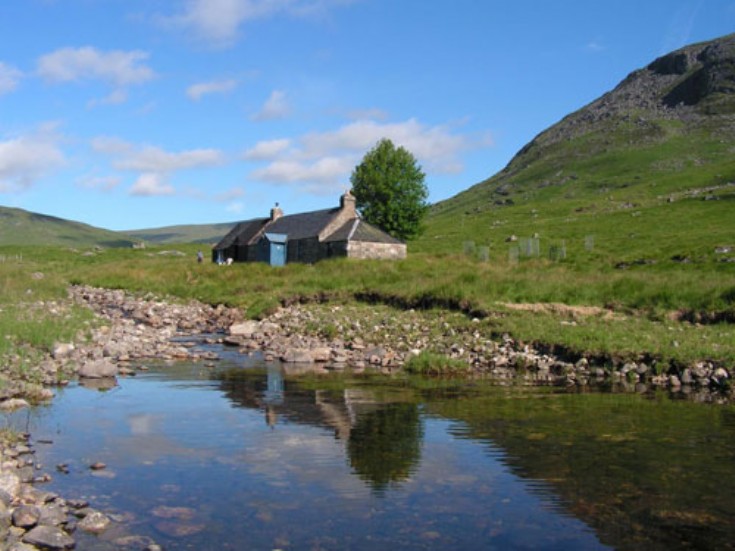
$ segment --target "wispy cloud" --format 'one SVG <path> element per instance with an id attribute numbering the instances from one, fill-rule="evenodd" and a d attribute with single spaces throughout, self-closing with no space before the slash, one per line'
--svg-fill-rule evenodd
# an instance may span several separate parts
<path id="1" fill-rule="evenodd" d="M 113 166 L 120 170 L 125 170 L 147 172 L 169 172 L 191 168 L 220 165 L 224 161 L 224 155 L 220 151 L 213 149 L 196 149 L 177 152 L 169 152 L 157 147 L 148 145 L 138 146 L 115 138 L 99 137 L 92 140 L 92 147 L 96 151 L 114 156 Z"/>
<path id="2" fill-rule="evenodd" d="M 258 142 L 255 146 L 245 151 L 243 155 L 244 159 L 256 161 L 263 160 L 269 160 L 274 158 L 289 148 L 291 144 L 291 140 L 287 139 L 276 139 L 274 140 L 270 140 Z"/>
<path id="3" fill-rule="evenodd" d="M 241 27 L 246 23 L 280 15 L 284 15 L 302 18 L 326 13 L 336 6 L 352 3 L 351 0 L 186 0 L 183 4 L 183 9 L 172 15 L 164 16 L 158 19 L 167 26 L 193 32 L 198 37 L 213 45 L 222 47 L 232 45 L 238 37 Z"/>
<path id="4" fill-rule="evenodd" d="M 86 175 L 77 180 L 77 185 L 87 189 L 109 191 L 119 186 L 122 181 L 119 176 L 100 176 Z"/>
<path id="5" fill-rule="evenodd" d="M 129 193 L 140 196 L 171 195 L 176 191 L 169 181 L 170 175 L 178 171 L 196 168 L 217 166 L 225 163 L 225 157 L 223 153 L 215 149 L 195 149 L 176 152 L 170 152 L 154 146 L 146 145 L 139 146 L 113 137 L 99 137 L 92 140 L 92 147 L 94 151 L 108 155 L 112 158 L 112 166 L 117 170 L 135 172 L 140 173 Z"/>
<path id="6" fill-rule="evenodd" d="M 598 40 L 591 40 L 585 45 L 585 49 L 590 52 L 596 53 L 604 51 L 606 49 L 602 42 Z"/>
<path id="7" fill-rule="evenodd" d="M 258 112 L 252 116 L 252 120 L 259 122 L 283 118 L 287 116 L 290 111 L 290 107 L 286 98 L 286 92 L 279 90 L 274 90 Z"/>
<path id="8" fill-rule="evenodd" d="M 672 13 L 661 47 L 660 54 L 662 55 L 684 46 L 690 42 L 691 32 L 698 15 L 702 8 L 704 3 L 702 0 L 692 1 L 683 5 Z"/>
<path id="9" fill-rule="evenodd" d="M 427 170 L 443 173 L 457 173 L 463 169 L 461 154 L 470 149 L 488 145 L 487 141 L 467 137 L 454 132 L 452 127 L 444 125 L 430 126 L 421 123 L 414 118 L 402 122 L 388 123 L 371 120 L 361 120 L 350 123 L 331 131 L 306 134 L 294 139 L 273 140 L 260 142 L 244 152 L 243 157 L 247 160 L 268 162 L 265 166 L 253 170 L 251 175 L 254 179 L 270 183 L 287 185 L 304 184 L 310 192 L 331 193 L 345 185 L 352 171 L 364 155 L 382 138 L 389 138 L 398 146 L 405 146 Z"/>
<path id="10" fill-rule="evenodd" d="M 22 72 L 13 66 L 0 62 L 0 95 L 8 93 L 16 89 L 22 77 Z"/>
<path id="11" fill-rule="evenodd" d="M 198 101 L 206 95 L 217 93 L 226 93 L 234 90 L 237 86 L 237 81 L 233 79 L 229 79 L 225 80 L 220 80 L 197 83 L 192 85 L 187 88 L 186 93 L 189 98 L 194 101 Z"/>
<path id="12" fill-rule="evenodd" d="M 133 185 L 130 189 L 130 194 L 134 196 L 142 196 L 146 197 L 159 196 L 167 196 L 175 194 L 175 189 L 167 180 L 167 176 L 159 173 L 143 173 L 138 177 Z"/>
<path id="13" fill-rule="evenodd" d="M 56 124 L 50 123 L 31 133 L 11 138 L 5 141 L 0 141 L 0 193 L 11 193 L 21 191 L 29 188 L 39 179 L 51 171 L 64 165 L 66 161 L 65 156 L 59 145 L 61 139 L 56 130 Z"/>
<path id="14" fill-rule="evenodd" d="M 112 91 L 109 95 L 99 99 L 94 99 L 88 102 L 88 107 L 93 108 L 102 105 L 102 106 L 111 105 L 118 105 L 122 104 L 126 102 L 128 98 L 128 94 L 126 90 L 121 89 L 117 89 Z"/>
<path id="15" fill-rule="evenodd" d="M 119 88 L 145 83 L 156 77 L 155 73 L 145 62 L 149 57 L 148 53 L 139 50 L 127 51 L 118 50 L 108 51 L 102 51 L 90 46 L 77 48 L 63 48 L 42 56 L 37 61 L 37 72 L 41 77 L 50 82 L 61 83 L 88 80 L 100 80 Z"/>

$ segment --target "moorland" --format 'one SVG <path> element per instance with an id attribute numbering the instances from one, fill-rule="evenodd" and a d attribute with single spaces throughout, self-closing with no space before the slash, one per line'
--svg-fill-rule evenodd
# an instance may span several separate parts
<path id="1" fill-rule="evenodd" d="M 197 265 L 195 254 L 213 230 L 162 232 L 143 249 L 129 247 L 143 235 L 156 236 L 154 230 L 141 230 L 135 237 L 5 208 L 0 215 L 0 326 L 5 337 L 0 343 L 0 357 L 50 350 L 54 343 L 82 336 L 90 321 L 87 313 L 75 308 L 60 318 L 47 309 L 28 306 L 66 300 L 68 286 L 78 284 L 121 289 L 182 301 L 193 300 L 239 307 L 251 318 L 263 317 L 283 304 L 317 302 L 383 303 L 401 309 L 450 309 L 478 319 L 490 336 L 509 334 L 519 341 L 542 345 L 573 358 L 590 357 L 601 363 L 627 358 L 653 361 L 674 372 L 703 361 L 731 369 L 735 363 L 735 154 L 735 34 L 711 42 L 689 46 L 661 58 L 630 74 L 618 87 L 538 135 L 514 157 L 503 171 L 446 201 L 433 205 L 422 236 L 409 244 L 409 258 L 396 262 L 334 260 L 275 269 L 261 264 Z M 186 235 L 186 243 L 165 241 L 173 233 Z"/>

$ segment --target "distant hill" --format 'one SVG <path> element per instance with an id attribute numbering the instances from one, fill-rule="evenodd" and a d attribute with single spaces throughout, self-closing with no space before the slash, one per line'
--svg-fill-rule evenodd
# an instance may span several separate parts
<path id="1" fill-rule="evenodd" d="M 0 207 L 0 246 L 15 245 L 45 245 L 79 247 L 88 246 L 115 247 L 130 247 L 137 241 L 126 234 L 98 228 L 85 224 L 55 217 L 26 211 L 21 209 L 4 207 Z"/>
<path id="2" fill-rule="evenodd" d="M 238 222 L 227 223 L 194 225 L 180 225 L 149 229 L 133 230 L 126 232 L 127 234 L 144 241 L 154 244 L 201 243 L 199 244 L 213 245 L 220 241 Z"/>
<path id="3" fill-rule="evenodd" d="M 691 262 L 723 260 L 722 251 L 735 246 L 735 33 L 715 40 L 688 46 L 656 59 L 647 66 L 633 72 L 613 90 L 544 131 L 523 147 L 500 173 L 431 208 L 425 235 L 414 244 L 414 250 L 460 252 L 469 245 L 486 247 L 491 257 L 507 257 L 512 248 L 540 249 L 540 256 L 563 250 L 573 257 L 594 256 L 613 265 L 655 262 Z M 531 244 L 523 238 L 540 240 Z"/>

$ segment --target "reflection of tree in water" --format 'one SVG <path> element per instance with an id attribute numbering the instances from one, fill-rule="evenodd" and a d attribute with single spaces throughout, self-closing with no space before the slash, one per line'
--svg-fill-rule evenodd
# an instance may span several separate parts
<path id="1" fill-rule="evenodd" d="M 421 444 L 423 437 L 423 430 L 417 405 L 408 403 L 393 403 L 379 409 L 360 415 L 352 429 L 347 447 L 351 465 L 360 478 L 371 484 L 376 493 L 383 494 L 389 485 L 407 479 L 417 466 L 420 460 Z"/>

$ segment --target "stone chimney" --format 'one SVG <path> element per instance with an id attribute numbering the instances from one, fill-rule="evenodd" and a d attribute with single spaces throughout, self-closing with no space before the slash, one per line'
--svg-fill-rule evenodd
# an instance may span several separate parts
<path id="1" fill-rule="evenodd" d="M 278 203 L 276 203 L 274 207 L 274 208 L 271 209 L 270 214 L 270 221 L 274 221 L 283 216 L 283 212 L 280 207 Z"/>
<path id="2" fill-rule="evenodd" d="M 344 214 L 345 219 L 353 218 L 357 217 L 356 210 L 356 199 L 352 194 L 350 190 L 348 190 L 341 196 L 340 201 L 340 206 Z"/>
<path id="3" fill-rule="evenodd" d="M 340 209 L 335 214 L 331 221 L 323 228 L 318 237 L 319 241 L 322 241 L 347 222 L 358 217 L 356 210 L 356 200 L 349 190 L 345 194 L 340 197 Z"/>

